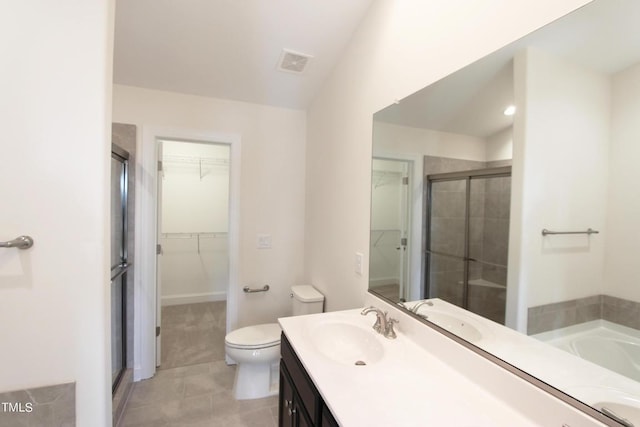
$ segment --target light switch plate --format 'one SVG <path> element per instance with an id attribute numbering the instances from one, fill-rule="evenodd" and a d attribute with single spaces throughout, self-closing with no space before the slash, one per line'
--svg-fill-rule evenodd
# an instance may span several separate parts
<path id="1" fill-rule="evenodd" d="M 363 254 L 359 252 L 355 252 L 355 273 L 359 275 L 363 275 Z"/>
<path id="2" fill-rule="evenodd" d="M 257 248 L 260 249 L 271 249 L 272 247 L 272 236 L 269 234 L 258 234 L 257 237 Z"/>

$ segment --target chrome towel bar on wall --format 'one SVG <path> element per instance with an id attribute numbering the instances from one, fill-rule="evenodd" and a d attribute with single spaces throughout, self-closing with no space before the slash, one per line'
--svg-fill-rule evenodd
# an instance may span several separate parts
<path id="1" fill-rule="evenodd" d="M 16 238 L 10 241 L 0 242 L 0 248 L 16 248 L 24 250 L 24 249 L 28 249 L 32 247 L 34 243 L 33 239 L 29 236 L 24 235 Z"/>
<path id="2" fill-rule="evenodd" d="M 589 228 L 587 230 L 583 231 L 552 231 L 545 229 L 542 230 L 541 234 L 544 236 L 550 235 L 571 234 L 585 234 L 589 235 L 593 234 L 597 234 L 600 232 Z"/>

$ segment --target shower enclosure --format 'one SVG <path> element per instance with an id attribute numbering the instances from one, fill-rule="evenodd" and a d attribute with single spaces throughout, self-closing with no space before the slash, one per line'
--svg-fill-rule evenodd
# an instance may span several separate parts
<path id="1" fill-rule="evenodd" d="M 426 196 L 425 225 L 425 295 L 431 298 L 437 297 L 495 321 L 504 325 L 505 311 L 510 195 L 511 166 L 491 168 L 427 175 L 425 179 Z"/>
<path id="2" fill-rule="evenodd" d="M 111 355 L 112 393 L 116 390 L 126 367 L 127 354 L 126 343 L 126 305 L 127 274 L 130 270 L 131 265 L 128 261 L 127 240 L 127 225 L 128 161 L 129 157 L 128 153 L 117 146 L 112 145 L 111 170 L 111 290 Z"/>

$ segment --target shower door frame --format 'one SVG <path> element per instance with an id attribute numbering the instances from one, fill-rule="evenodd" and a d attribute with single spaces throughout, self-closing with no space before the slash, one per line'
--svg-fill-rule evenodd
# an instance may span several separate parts
<path id="1" fill-rule="evenodd" d="M 121 236 L 120 258 L 118 264 L 111 264 L 110 286 L 114 286 L 114 282 L 119 279 L 121 284 L 116 286 L 121 286 L 121 308 L 120 313 L 122 324 L 121 338 L 122 342 L 121 356 L 122 360 L 122 366 L 114 381 L 112 378 L 112 394 L 115 394 L 118 387 L 127 368 L 127 303 L 127 275 L 131 268 L 132 263 L 129 263 L 128 244 L 128 216 L 129 212 L 128 208 L 129 164 L 129 152 L 112 143 L 111 159 L 122 163 L 122 171 L 120 175 L 120 204 L 122 219 L 122 229 L 118 230 Z M 112 236 L 115 230 L 111 230 Z"/>
<path id="2" fill-rule="evenodd" d="M 467 309 L 469 306 L 469 262 L 478 260 L 470 258 L 469 254 L 470 248 L 469 240 L 470 232 L 470 213 L 471 181 L 475 179 L 484 179 L 506 177 L 511 177 L 512 173 L 512 166 L 499 167 L 459 171 L 425 175 L 424 179 L 425 203 L 423 231 L 424 251 L 423 255 L 424 265 L 424 281 L 423 286 L 425 298 L 431 298 L 430 289 L 431 285 L 430 278 L 431 255 L 434 255 L 458 259 L 463 262 L 463 283 L 462 308 Z M 465 180 L 465 205 L 464 238 L 464 252 L 463 256 L 456 255 L 433 251 L 431 249 L 431 239 L 432 197 L 432 182 L 459 181 Z"/>

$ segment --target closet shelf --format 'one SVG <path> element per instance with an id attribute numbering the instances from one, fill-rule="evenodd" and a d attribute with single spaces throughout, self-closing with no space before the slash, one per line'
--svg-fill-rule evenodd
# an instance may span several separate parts
<path id="1" fill-rule="evenodd" d="M 226 237 L 228 233 L 226 232 L 178 232 L 174 233 L 161 233 L 161 238 L 168 239 L 179 239 L 202 238 L 200 237 L 209 238 L 219 238 Z"/>
<path id="2" fill-rule="evenodd" d="M 372 170 L 372 178 L 374 189 L 384 186 L 393 184 L 404 183 L 407 177 L 403 172 L 394 171 L 376 170 Z"/>
<path id="3" fill-rule="evenodd" d="M 213 238 L 213 239 L 226 237 L 228 233 L 226 232 L 196 232 L 192 233 L 161 233 L 161 239 L 196 239 L 197 245 L 197 252 L 199 255 L 201 251 L 200 246 L 200 240 L 203 238 Z"/>
<path id="4" fill-rule="evenodd" d="M 228 169 L 230 162 L 228 158 L 205 157 L 170 155 L 163 155 L 162 162 L 168 166 L 171 165 L 183 166 L 191 168 L 195 168 L 199 170 L 200 178 L 201 179 L 216 169 Z"/>

